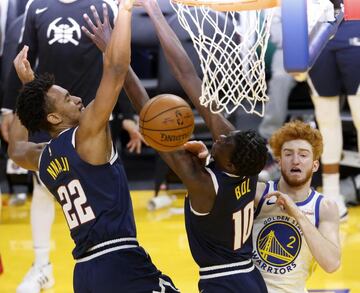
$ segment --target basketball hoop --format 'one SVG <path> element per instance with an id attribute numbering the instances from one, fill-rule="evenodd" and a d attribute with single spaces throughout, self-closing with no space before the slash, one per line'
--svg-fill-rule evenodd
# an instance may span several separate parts
<path id="1" fill-rule="evenodd" d="M 216 10 L 225 12 L 230 11 L 241 11 L 254 10 L 258 10 L 275 7 L 279 5 L 278 0 L 220 0 L 172 0 L 172 2 L 189 6 L 205 6 Z"/>
<path id="2" fill-rule="evenodd" d="M 263 117 L 264 111 L 264 103 L 269 100 L 266 94 L 265 69 L 265 63 L 264 59 L 270 33 L 272 10 L 265 12 L 261 10 L 278 6 L 278 0 L 172 0 L 172 4 L 177 13 L 180 24 L 189 34 L 200 59 L 200 63 L 203 74 L 202 87 L 202 94 L 200 98 L 201 105 L 208 107 L 214 114 L 225 110 L 229 115 L 240 106 L 248 113 L 253 113 Z"/>

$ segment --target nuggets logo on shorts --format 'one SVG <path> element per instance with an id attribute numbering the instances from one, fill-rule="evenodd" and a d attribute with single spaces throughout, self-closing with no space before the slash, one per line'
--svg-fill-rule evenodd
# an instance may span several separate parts
<path id="1" fill-rule="evenodd" d="M 298 230 L 295 226 L 288 222 L 282 221 L 275 221 L 264 226 L 258 235 L 256 242 L 257 250 L 261 259 L 267 264 L 272 266 L 279 267 L 283 267 L 288 265 L 294 261 L 298 255 L 300 251 L 301 247 L 301 236 Z"/>

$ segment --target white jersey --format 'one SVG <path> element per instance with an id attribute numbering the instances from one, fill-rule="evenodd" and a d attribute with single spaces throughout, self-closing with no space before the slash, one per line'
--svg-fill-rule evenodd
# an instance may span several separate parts
<path id="1" fill-rule="evenodd" d="M 275 196 L 265 200 L 265 195 L 269 193 L 277 190 L 277 182 L 269 181 L 256 209 L 253 231 L 253 261 L 261 273 L 266 283 L 269 293 L 299 293 L 307 292 L 306 287 L 306 281 L 313 270 L 314 260 L 300 227 L 295 219 L 291 217 L 278 206 L 275 203 Z M 295 203 L 298 207 L 317 228 L 319 224 L 319 213 L 320 203 L 323 197 L 316 190 L 311 189 L 306 200 Z"/>

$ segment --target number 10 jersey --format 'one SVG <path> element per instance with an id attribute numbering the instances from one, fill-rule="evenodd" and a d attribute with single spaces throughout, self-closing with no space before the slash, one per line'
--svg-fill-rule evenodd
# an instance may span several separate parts
<path id="1" fill-rule="evenodd" d="M 256 190 L 257 176 L 251 177 L 241 177 L 225 173 L 217 168 L 214 162 L 210 162 L 206 168 L 212 179 L 216 193 L 216 198 L 211 212 L 205 214 L 201 214 L 195 211 L 191 205 L 191 194 L 185 199 L 185 219 L 186 227 L 190 248 L 194 259 L 201 268 L 238 262 L 247 261 L 251 259 L 252 247 L 252 229 L 254 210 L 254 199 Z M 253 265 L 250 261 L 248 265 Z"/>

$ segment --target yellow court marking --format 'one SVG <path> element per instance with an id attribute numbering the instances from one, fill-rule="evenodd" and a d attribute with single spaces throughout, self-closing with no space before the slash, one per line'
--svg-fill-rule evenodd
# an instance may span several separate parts
<path id="1" fill-rule="evenodd" d="M 183 293 L 193 293 L 197 292 L 198 269 L 192 259 L 188 246 L 184 222 L 184 216 L 167 208 L 153 212 L 147 212 L 146 205 L 153 193 L 152 191 L 133 191 L 132 196 L 140 244 L 149 252 L 153 261 L 159 269 L 170 276 Z M 13 293 L 32 263 L 33 256 L 29 215 L 30 201 L 21 207 L 11 207 L 7 206 L 5 197 L 2 209 L 0 227 L 0 252 L 5 271 L 0 277 L 0 293 Z M 308 288 L 333 292 L 334 289 L 350 289 L 350 293 L 360 293 L 360 276 L 358 266 L 360 262 L 360 207 L 349 209 L 349 221 L 341 226 L 343 247 L 342 266 L 340 270 L 333 274 L 327 274 L 318 267 L 308 283 Z M 56 218 L 52 229 L 51 258 L 54 267 L 55 279 L 55 287 L 44 292 L 51 293 L 72 293 L 72 274 L 74 263 L 71 254 L 73 244 L 60 206 L 56 204 Z M 179 196 L 178 200 L 174 202 L 173 207 L 182 208 L 183 196 Z"/>

